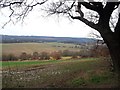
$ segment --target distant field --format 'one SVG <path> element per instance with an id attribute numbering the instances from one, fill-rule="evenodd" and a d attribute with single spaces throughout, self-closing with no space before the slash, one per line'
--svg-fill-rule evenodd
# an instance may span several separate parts
<path id="1" fill-rule="evenodd" d="M 115 73 L 110 72 L 109 68 L 110 68 L 108 63 L 105 59 L 95 58 L 88 58 L 84 59 L 78 59 L 72 60 L 74 59 L 68 60 L 54 60 L 44 61 L 46 60 L 38 61 L 16 61 L 2 62 L 3 68 L 3 77 L 2 75 L 3 81 L 3 88 L 26 88 L 40 88 L 59 87 L 57 88 L 64 87 L 68 87 L 72 88 L 76 87 L 91 88 L 114 88 L 118 86 L 117 75 L 113 74 Z"/>
<path id="2" fill-rule="evenodd" d="M 61 50 L 69 50 L 76 51 L 80 51 L 80 48 L 75 48 L 76 45 L 74 44 L 67 44 L 61 43 L 54 42 L 50 43 L 12 43 L 0 44 L 1 47 L 2 45 L 2 53 L 5 54 L 11 54 L 11 53 L 15 55 L 19 55 L 23 52 L 25 52 L 29 54 L 29 53 L 32 54 L 34 52 L 40 52 L 44 51 L 49 52 Z"/>

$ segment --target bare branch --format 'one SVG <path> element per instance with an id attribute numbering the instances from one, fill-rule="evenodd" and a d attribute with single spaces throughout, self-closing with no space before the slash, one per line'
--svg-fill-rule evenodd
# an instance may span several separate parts
<path id="1" fill-rule="evenodd" d="M 96 33 L 95 32 L 91 32 L 90 31 L 89 36 L 97 39 L 101 39 L 102 37 Z"/>
<path id="2" fill-rule="evenodd" d="M 97 30 L 98 29 L 98 25 L 92 22 L 91 22 L 84 18 L 79 16 L 75 16 L 75 17 L 69 14 L 72 19 L 77 19 L 81 21 L 87 25 Z"/>
<path id="3" fill-rule="evenodd" d="M 6 0 L 2 0 L 0 3 L 0 9 L 7 8 L 8 6 L 11 12 L 9 16 L 9 18 L 10 18 L 8 22 L 5 23 L 3 27 L 9 23 L 10 22 L 14 22 L 15 23 L 19 21 L 22 21 L 23 22 L 25 17 L 31 12 L 29 11 L 32 11 L 34 7 L 39 6 L 37 5 L 41 5 L 48 1 L 49 0 L 42 0 L 39 2 L 36 0 L 31 0 L 33 1 L 29 3 L 27 0 L 19 0 L 11 1 L 13 0 L 8 1 Z"/>
<path id="4" fill-rule="evenodd" d="M 71 3 L 72 4 L 68 6 L 66 3 L 69 1 L 65 0 L 64 1 L 54 2 L 50 3 L 50 5 L 47 5 L 50 7 L 46 7 L 48 8 L 44 11 L 48 12 L 48 17 L 49 15 L 58 14 L 56 15 L 63 14 L 68 14 L 69 11 L 70 13 L 72 8 L 73 8 L 76 1 L 74 1 Z"/>
<path id="5" fill-rule="evenodd" d="M 97 3 L 98 2 L 78 2 L 78 4 L 82 4 L 84 6 L 88 9 L 98 12 L 99 12 L 99 10 L 103 7 L 101 2 Z"/>
<path id="6" fill-rule="evenodd" d="M 8 7 L 12 5 L 17 4 L 21 5 L 23 2 L 24 1 L 21 1 L 17 2 L 13 2 L 6 4 L 5 3 L 1 4 L 0 3 L 0 8 L 3 8 Z"/>

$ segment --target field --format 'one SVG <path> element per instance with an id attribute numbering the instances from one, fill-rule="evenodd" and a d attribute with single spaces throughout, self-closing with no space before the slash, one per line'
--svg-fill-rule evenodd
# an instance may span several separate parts
<path id="1" fill-rule="evenodd" d="M 49 52 L 63 50 L 64 50 L 79 51 L 80 49 L 74 47 L 77 45 L 73 44 L 68 44 L 53 42 L 48 42 L 50 43 L 46 42 L 44 43 L 8 43 L 0 44 L 0 48 L 2 45 L 2 53 L 5 54 L 11 54 L 11 53 L 17 56 L 21 54 L 23 52 L 27 52 L 25 53 L 32 54 L 34 52 L 43 52 L 44 51 Z M 80 45 L 79 46 L 80 48 Z"/>
<path id="2" fill-rule="evenodd" d="M 52 60 L 54 59 L 46 60 L 38 60 L 30 59 L 24 60 L 18 59 L 18 61 L 7 61 L 0 62 L 0 67 L 2 67 L 2 84 L 3 88 L 63 88 L 65 87 L 70 88 L 114 88 L 119 86 L 118 83 L 118 75 L 112 72 L 111 69 L 110 62 L 108 62 L 108 58 L 101 58 L 103 57 L 98 58 L 94 57 L 94 58 L 89 57 L 85 58 L 71 58 L 71 56 L 66 56 L 68 57 L 63 57 L 59 60 Z M 73 44 L 69 44 L 53 42 L 47 42 L 43 43 L 8 43 L 0 44 L 0 48 L 2 45 L 2 54 L 14 54 L 15 56 L 19 56 L 22 52 L 26 52 L 28 54 L 33 54 L 33 52 L 37 52 L 39 53 L 44 51 L 47 52 L 60 51 L 58 50 L 64 51 L 62 50 L 79 51 L 86 48 L 85 47 L 85 46 Z"/>
<path id="3" fill-rule="evenodd" d="M 51 88 L 49 87 L 56 88 L 66 87 L 73 88 L 75 87 L 80 88 L 114 88 L 118 86 L 118 84 L 117 75 L 110 71 L 110 67 L 108 62 L 106 59 L 100 58 L 84 58 L 86 59 L 62 60 L 46 60 L 38 61 L 40 60 L 32 61 L 6 61 L 2 62 L 3 72 L 3 84 L 3 88 Z"/>

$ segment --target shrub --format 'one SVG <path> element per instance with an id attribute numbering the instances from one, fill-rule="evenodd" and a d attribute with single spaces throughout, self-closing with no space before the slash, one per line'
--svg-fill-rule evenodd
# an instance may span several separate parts
<path id="1" fill-rule="evenodd" d="M 51 53 L 51 57 L 56 60 L 62 59 L 61 58 L 61 53 L 59 52 L 55 52 L 57 51 Z"/>
<path id="2" fill-rule="evenodd" d="M 70 53 L 70 51 L 69 50 L 65 50 L 62 52 L 62 56 L 71 56 Z"/>
<path id="3" fill-rule="evenodd" d="M 36 59 L 34 60 L 39 59 L 39 53 L 37 52 L 33 52 L 33 54 L 32 59 Z"/>
<path id="4" fill-rule="evenodd" d="M 84 50 L 79 51 L 78 55 L 83 58 L 90 57 L 92 57 L 92 52 L 91 54 L 90 50 L 87 49 L 86 51 L 86 49 Z"/>
<path id="5" fill-rule="evenodd" d="M 2 56 L 2 60 L 7 61 L 11 61 L 18 60 L 18 58 L 13 54 L 7 54 L 9 55 L 3 54 Z"/>
<path id="6" fill-rule="evenodd" d="M 21 56 L 20 54 L 20 59 L 23 60 L 28 60 L 29 59 L 27 53 L 26 52 L 22 52 Z"/>
<path id="7" fill-rule="evenodd" d="M 104 57 L 108 57 L 110 55 L 109 52 L 109 51 L 106 45 L 99 45 L 97 48 L 96 45 L 94 45 L 91 50 L 92 55 L 95 57 L 102 57 L 100 56 Z"/>
<path id="8" fill-rule="evenodd" d="M 72 55 L 72 59 L 77 59 L 77 55 L 73 54 L 75 55 Z"/>
<path id="9" fill-rule="evenodd" d="M 69 56 L 74 56 L 72 55 L 77 54 L 77 52 L 74 52 L 69 50 L 65 50 L 62 52 L 62 56 L 66 56 L 64 57 Z"/>
<path id="10" fill-rule="evenodd" d="M 79 52 L 72 52 L 72 53 L 71 57 L 72 55 L 72 59 L 77 59 L 79 55 Z"/>
<path id="11" fill-rule="evenodd" d="M 50 55 L 46 52 L 41 52 L 40 56 L 40 60 L 49 60 L 50 59 Z"/>
<path id="12" fill-rule="evenodd" d="M 13 61 L 19 59 L 13 54 L 9 54 L 8 56 L 9 60 Z"/>
<path id="13" fill-rule="evenodd" d="M 2 59 L 3 61 L 7 61 L 8 59 L 7 55 L 6 54 L 2 54 Z"/>
<path id="14" fill-rule="evenodd" d="M 30 60 L 32 60 L 32 55 L 31 54 L 27 54 L 27 58 Z"/>

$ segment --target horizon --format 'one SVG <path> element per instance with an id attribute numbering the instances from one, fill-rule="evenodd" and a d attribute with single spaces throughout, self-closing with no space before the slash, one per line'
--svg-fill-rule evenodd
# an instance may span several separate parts
<path id="1" fill-rule="evenodd" d="M 31 37 L 33 36 L 38 37 L 47 37 L 60 38 L 88 38 L 95 39 L 97 38 L 89 37 L 69 37 L 57 36 L 48 36 L 36 35 L 10 35 L 4 34 L 0 34 L 2 37 L 2 35 L 5 36 L 22 36 L 20 37 L 24 36 Z"/>

